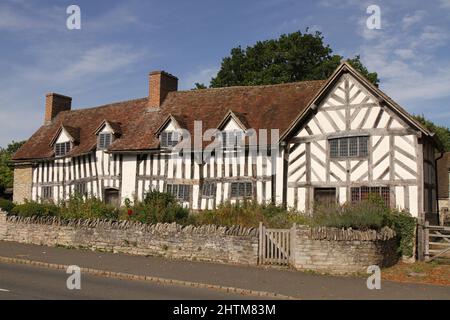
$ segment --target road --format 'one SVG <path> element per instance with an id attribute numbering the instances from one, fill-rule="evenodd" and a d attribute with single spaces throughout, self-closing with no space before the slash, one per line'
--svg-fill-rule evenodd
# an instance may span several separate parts
<path id="1" fill-rule="evenodd" d="M 72 299 L 79 300 L 91 299 L 102 300 L 116 299 L 125 300 L 131 299 L 144 300 L 175 300 L 188 299 L 192 300 L 241 299 L 254 299 L 254 297 L 249 297 L 224 293 L 214 290 L 161 285 L 153 283 L 140 281 L 129 281 L 113 279 L 88 275 L 82 275 L 81 280 L 81 290 L 68 290 L 66 286 L 66 281 L 69 276 L 64 271 L 19 265 L 11 264 L 0 264 L 0 300 L 68 300 Z"/>

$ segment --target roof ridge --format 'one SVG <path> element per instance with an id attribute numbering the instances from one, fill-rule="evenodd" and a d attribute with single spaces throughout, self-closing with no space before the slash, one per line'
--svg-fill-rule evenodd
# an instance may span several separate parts
<path id="1" fill-rule="evenodd" d="M 76 112 L 87 111 L 101 108 L 112 107 L 117 106 L 121 104 L 133 102 L 138 102 L 143 101 L 148 99 L 148 97 L 141 97 L 143 98 L 138 98 L 127 100 L 120 101 L 104 104 L 97 106 L 84 108 L 74 109 L 66 111 L 62 111 L 61 113 L 69 113 Z"/>
<path id="2" fill-rule="evenodd" d="M 219 87 L 215 88 L 197 89 L 181 90 L 175 91 L 168 93 L 182 93 L 203 92 L 207 91 L 224 90 L 238 89 L 251 88 L 263 88 L 281 86 L 289 86 L 301 84 L 316 83 L 321 82 L 325 82 L 328 80 L 306 80 L 302 81 L 290 82 L 276 84 L 256 85 L 247 85 L 249 86 L 243 85 L 237 86 Z"/>

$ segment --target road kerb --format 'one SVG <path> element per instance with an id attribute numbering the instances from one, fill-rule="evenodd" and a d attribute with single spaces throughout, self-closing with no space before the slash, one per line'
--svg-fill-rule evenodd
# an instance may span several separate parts
<path id="1" fill-rule="evenodd" d="M 206 289 L 210 289 L 227 293 L 236 293 L 245 296 L 251 296 L 260 297 L 268 299 L 279 299 L 294 300 L 298 298 L 265 291 L 261 291 L 232 287 L 228 287 L 219 285 L 211 284 L 164 278 L 152 276 L 137 275 L 119 272 L 80 267 L 82 273 L 98 276 L 123 280 L 142 281 L 158 283 L 160 284 L 173 285 Z M 0 257 L 0 262 L 3 263 L 28 265 L 33 266 L 52 269 L 65 270 L 70 266 L 68 265 L 56 264 L 32 260 L 7 257 Z"/>

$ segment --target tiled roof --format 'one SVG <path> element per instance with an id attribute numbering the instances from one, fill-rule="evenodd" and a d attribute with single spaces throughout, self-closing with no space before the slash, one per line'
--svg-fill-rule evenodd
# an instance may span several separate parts
<path id="1" fill-rule="evenodd" d="M 15 161 L 49 158 L 54 156 L 53 148 L 49 146 L 51 140 L 61 125 L 79 128 L 79 143 L 73 148 L 68 156 L 75 156 L 85 154 L 95 149 L 97 141 L 95 131 L 105 120 L 111 123 L 115 123 L 120 127 L 121 135 L 110 147 L 109 151 L 138 151 L 159 148 L 159 141 L 155 133 L 169 115 L 173 116 L 181 126 L 189 130 L 193 135 L 194 121 L 202 121 L 203 131 L 217 127 L 231 109 L 248 128 L 257 129 L 279 129 L 282 135 L 325 83 L 325 81 L 307 81 L 294 83 L 260 86 L 247 86 L 170 92 L 160 108 L 149 108 L 147 98 L 111 104 L 95 108 L 77 110 L 62 112 L 48 125 L 42 126 L 24 145 L 13 157 Z"/>

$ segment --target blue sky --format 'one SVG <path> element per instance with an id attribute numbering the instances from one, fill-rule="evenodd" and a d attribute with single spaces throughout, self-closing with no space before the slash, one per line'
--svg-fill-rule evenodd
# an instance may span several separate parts
<path id="1" fill-rule="evenodd" d="M 407 0 L 385 1 L 337 0 L 299 1 L 290 0 L 166 1 L 126 1 L 98 0 L 92 1 L 0 0 L 0 146 L 5 146 L 9 141 L 26 139 L 43 123 L 45 92 L 55 92 L 72 96 L 75 109 L 146 96 L 148 91 L 148 71 L 165 70 L 179 77 L 181 89 L 191 89 L 196 81 L 206 83 L 216 74 L 222 58 L 228 55 L 232 47 L 251 45 L 257 41 L 272 38 L 309 27 L 313 30 L 320 30 L 336 53 L 349 57 L 360 54 L 364 63 L 381 78 L 381 88 L 411 113 L 421 114 L 442 125 L 450 126 L 450 0 L 433 0 L 429 1 Z M 66 27 L 66 9 L 71 3 L 81 7 L 82 29 L 69 31 Z M 372 4 L 380 5 L 382 30 L 370 30 L 366 27 L 367 7 Z"/>

